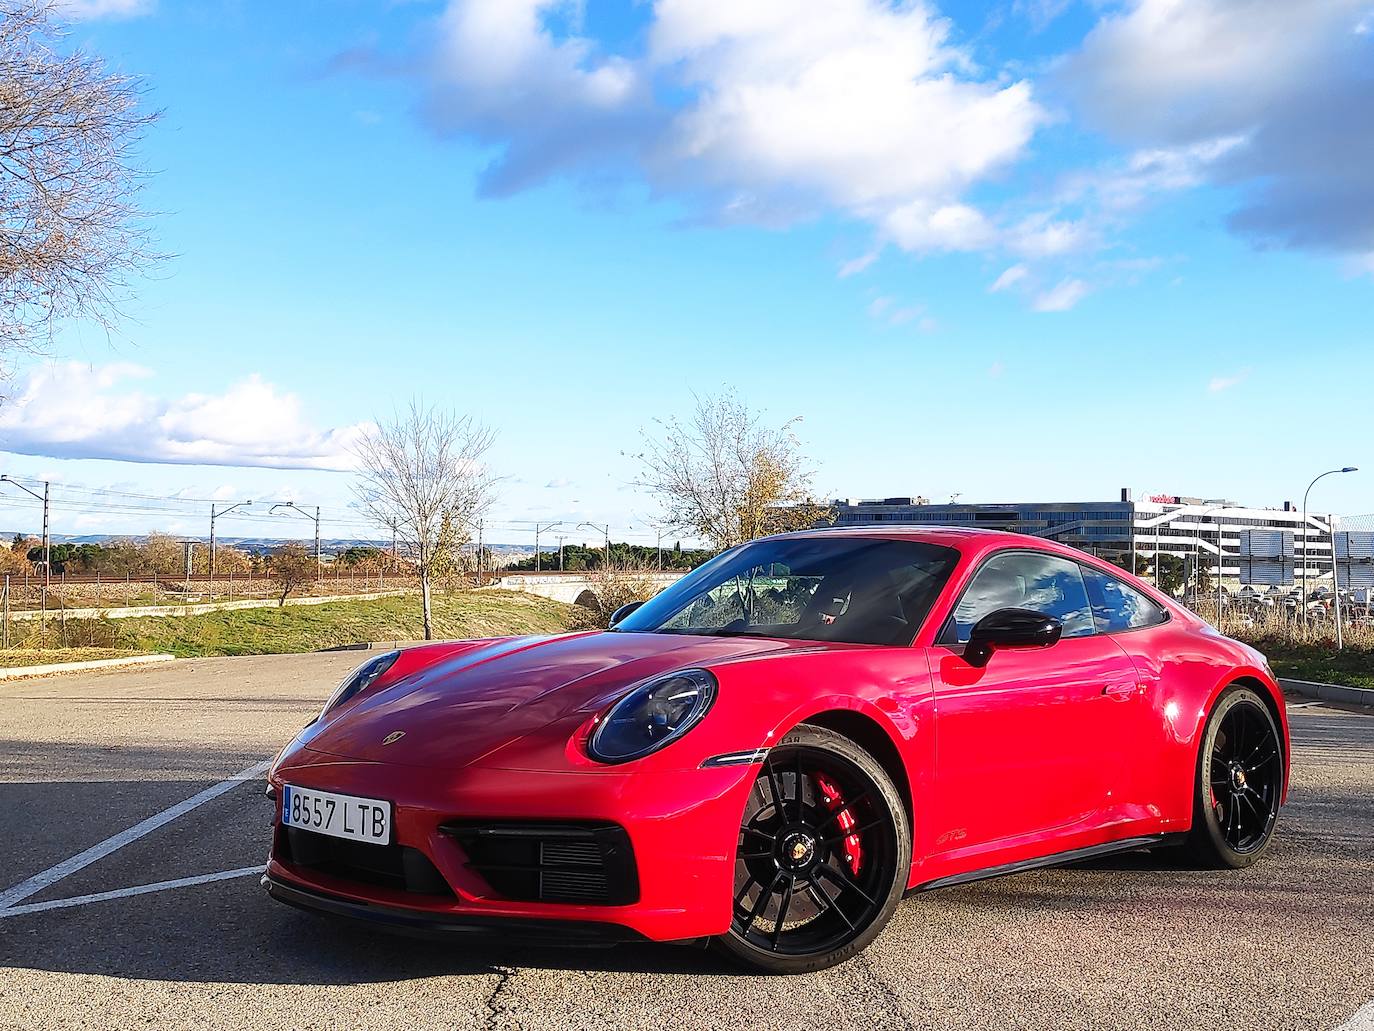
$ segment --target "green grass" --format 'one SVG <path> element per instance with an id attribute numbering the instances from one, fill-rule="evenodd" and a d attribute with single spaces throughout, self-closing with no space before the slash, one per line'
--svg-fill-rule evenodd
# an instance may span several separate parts
<path id="1" fill-rule="evenodd" d="M 182 657 L 292 653 L 362 642 L 419 640 L 423 635 L 418 595 L 362 601 L 341 601 L 317 605 L 224 611 L 185 617 L 146 617 L 99 621 L 101 643 L 142 652 L 167 652 Z M 554 633 L 569 629 L 575 610 L 571 605 L 520 592 L 486 590 L 434 595 L 434 638 L 457 639 L 510 635 Z"/>
<path id="2" fill-rule="evenodd" d="M 1267 641 L 1257 643 L 1257 647 L 1264 651 L 1277 675 L 1281 677 L 1370 689 L 1374 691 L 1374 652 L 1364 649 L 1347 649 L 1337 652 L 1329 648 Z"/>

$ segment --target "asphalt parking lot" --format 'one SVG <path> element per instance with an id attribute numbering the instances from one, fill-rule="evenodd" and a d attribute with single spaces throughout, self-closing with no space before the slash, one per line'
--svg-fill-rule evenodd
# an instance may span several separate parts
<path id="1" fill-rule="evenodd" d="M 1374 1028 L 1374 940 L 1374 717 L 1309 705 L 1294 709 L 1294 782 L 1277 841 L 1266 860 L 1250 871 L 1197 873 L 1140 854 L 1084 867 L 1032 873 L 908 898 L 881 939 L 851 964 L 804 978 L 772 979 L 739 975 L 705 953 L 677 947 L 576 951 L 441 947 L 322 920 L 270 902 L 257 884 L 272 813 L 261 793 L 261 765 L 307 719 L 359 654 L 336 654 L 182 661 L 135 669 L 0 684 L 0 1027 L 9 1028 L 827 1028 Z"/>

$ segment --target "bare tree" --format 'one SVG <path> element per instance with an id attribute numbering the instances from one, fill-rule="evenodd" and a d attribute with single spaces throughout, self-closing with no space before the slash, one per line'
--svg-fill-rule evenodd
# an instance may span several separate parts
<path id="1" fill-rule="evenodd" d="M 651 491 L 664 509 L 667 524 L 693 533 L 722 549 L 772 533 L 808 527 L 825 519 L 830 509 L 811 501 L 812 476 L 795 431 L 799 416 L 775 428 L 765 425 L 760 414 L 749 409 L 733 392 L 697 398 L 692 419 L 685 424 L 675 417 L 661 422 L 658 436 L 644 432 L 645 450 L 638 455 L 643 475 L 637 484 Z"/>
<path id="2" fill-rule="evenodd" d="M 280 546 L 271 554 L 270 567 L 271 575 L 280 593 L 279 607 L 284 607 L 285 602 L 292 591 L 308 583 L 314 583 L 318 570 L 314 556 L 300 542 L 290 542 Z"/>
<path id="3" fill-rule="evenodd" d="M 109 71 L 100 59 L 82 51 L 59 52 L 61 34 L 52 0 L 0 0 L 0 352 L 39 347 L 58 319 L 85 316 L 111 329 L 128 289 L 128 278 L 157 258 L 150 249 L 147 220 L 135 201 L 146 174 L 136 166 L 135 148 L 157 113 L 140 110 L 143 88 L 139 79 Z"/>
<path id="4" fill-rule="evenodd" d="M 436 559 L 441 553 L 446 518 L 450 527 L 468 528 L 492 504 L 495 479 L 483 460 L 495 438 L 494 432 L 466 416 L 412 402 L 407 410 L 363 437 L 356 449 L 359 465 L 358 499 L 365 512 L 382 527 L 394 528 L 397 539 L 415 564 L 421 585 L 424 638 L 432 639 L 431 585 Z"/>

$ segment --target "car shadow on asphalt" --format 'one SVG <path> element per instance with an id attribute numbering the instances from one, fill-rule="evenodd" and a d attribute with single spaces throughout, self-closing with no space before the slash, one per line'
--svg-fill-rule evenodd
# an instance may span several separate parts
<path id="1" fill-rule="evenodd" d="M 326 986 L 500 973 L 515 967 L 704 975 L 732 972 L 723 962 L 704 949 L 677 945 L 643 945 L 600 948 L 519 948 L 485 936 L 460 943 L 396 936 L 346 921 L 296 911 L 273 902 L 262 893 L 254 877 L 0 919 L 0 966 L 158 981 Z"/>

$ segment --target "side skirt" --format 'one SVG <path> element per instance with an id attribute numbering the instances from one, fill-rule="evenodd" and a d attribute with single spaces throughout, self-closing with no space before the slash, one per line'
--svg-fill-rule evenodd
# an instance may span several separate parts
<path id="1" fill-rule="evenodd" d="M 922 883 L 909 890 L 910 894 L 1043 868 L 1064 865 L 1113 854 L 1142 850 L 1169 844 L 1184 837 L 1178 834 L 1159 834 L 1129 838 L 1024 860 L 1012 863 L 975 870 Z"/>

